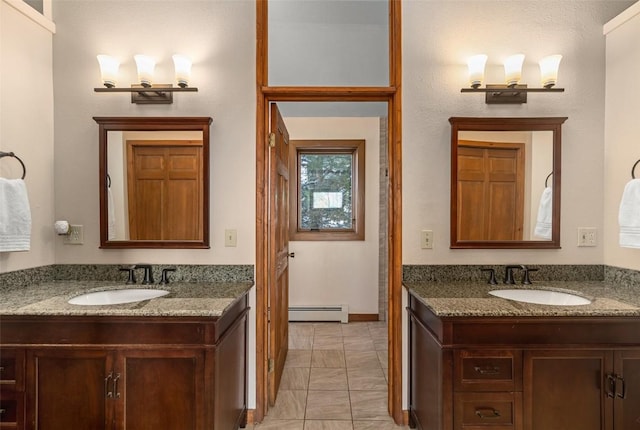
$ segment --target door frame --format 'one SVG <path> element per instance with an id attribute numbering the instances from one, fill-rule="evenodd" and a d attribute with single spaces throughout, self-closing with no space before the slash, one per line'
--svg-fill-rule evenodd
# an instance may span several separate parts
<path id="1" fill-rule="evenodd" d="M 402 409 L 402 224 L 401 81 L 402 76 L 401 57 L 401 0 L 389 0 L 389 87 L 268 87 L 268 27 L 267 0 L 256 0 L 256 7 L 256 271 L 255 275 L 256 295 L 256 407 L 252 417 L 254 422 L 261 422 L 267 413 L 268 397 L 267 377 L 268 369 L 268 266 L 269 244 L 267 240 L 269 226 L 268 209 L 269 104 L 273 102 L 305 102 L 336 101 L 365 102 L 382 101 L 388 104 L 388 169 L 389 187 L 388 210 L 388 263 L 389 269 L 388 292 L 388 345 L 389 357 L 388 410 L 395 423 L 402 424 L 407 422 L 407 415 Z"/>

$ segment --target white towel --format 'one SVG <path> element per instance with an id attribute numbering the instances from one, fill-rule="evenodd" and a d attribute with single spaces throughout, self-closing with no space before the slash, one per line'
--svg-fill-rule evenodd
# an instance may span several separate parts
<path id="1" fill-rule="evenodd" d="M 115 240 L 117 236 L 116 231 L 115 208 L 114 206 L 113 195 L 110 188 L 107 188 L 108 202 L 108 240 Z"/>
<path id="2" fill-rule="evenodd" d="M 626 184 L 621 200 L 618 221 L 619 219 L 620 233 L 619 242 L 621 247 L 636 248 L 640 248 L 640 179 L 633 179 Z"/>
<path id="3" fill-rule="evenodd" d="M 10 179 L 0 178 L 0 252 L 19 251 L 28 251 L 30 247 L 31 223 L 31 214 L 25 182 L 21 179 Z"/>
<path id="4" fill-rule="evenodd" d="M 534 231 L 534 236 L 547 240 L 552 238 L 552 212 L 553 195 L 551 187 L 546 187 L 543 191 L 540 200 L 537 218 L 537 220 Z"/>

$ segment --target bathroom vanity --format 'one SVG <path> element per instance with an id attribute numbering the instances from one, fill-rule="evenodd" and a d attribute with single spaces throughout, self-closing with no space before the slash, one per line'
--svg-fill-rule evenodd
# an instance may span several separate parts
<path id="1" fill-rule="evenodd" d="M 591 299 L 591 304 L 580 306 L 559 306 L 532 304 L 497 298 L 487 294 L 497 286 L 472 284 L 404 283 L 409 291 L 409 364 L 410 380 L 409 395 L 410 423 L 412 427 L 427 430 L 621 430 L 637 429 L 640 422 L 640 305 L 637 293 L 600 282 L 546 283 L 544 288 L 575 291 Z"/>
<path id="2" fill-rule="evenodd" d="M 4 303 L 0 305 L 1 331 L 1 410 L 0 429 L 15 429 L 205 429 L 228 430 L 244 426 L 246 419 L 246 350 L 248 294 L 253 283 L 172 284 L 162 287 L 171 293 L 163 297 L 140 302 L 103 306 L 80 306 L 67 303 L 68 299 L 88 290 L 123 288 L 100 282 L 79 283 L 59 282 L 30 286 L 3 296 Z"/>

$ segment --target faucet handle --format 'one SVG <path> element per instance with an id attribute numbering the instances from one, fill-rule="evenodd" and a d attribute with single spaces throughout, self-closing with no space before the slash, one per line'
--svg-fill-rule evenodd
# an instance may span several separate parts
<path id="1" fill-rule="evenodd" d="M 525 266 L 523 266 L 524 273 L 523 277 L 522 284 L 528 285 L 532 284 L 531 280 L 530 279 L 530 272 L 538 271 L 540 269 L 536 268 L 528 268 Z"/>
<path id="2" fill-rule="evenodd" d="M 159 282 L 159 284 L 169 284 L 168 272 L 175 272 L 177 268 L 173 267 L 169 267 L 171 268 L 166 268 L 162 269 L 161 278 L 161 279 Z"/>
<path id="3" fill-rule="evenodd" d="M 495 275 L 495 270 L 492 268 L 482 268 L 481 271 L 484 272 L 490 272 L 490 277 L 489 275 L 488 283 L 492 285 L 497 285 L 497 281 Z"/>
<path id="4" fill-rule="evenodd" d="M 520 265 L 507 265 L 505 270 L 505 274 L 504 283 L 507 284 L 515 284 L 515 281 L 513 275 L 513 270 L 516 269 L 520 269 L 524 266 Z"/>
<path id="5" fill-rule="evenodd" d="M 152 265 L 150 264 L 137 264 L 133 267 L 136 269 L 140 269 L 140 268 L 144 269 L 144 279 L 142 283 L 146 285 L 155 283 L 154 282 L 152 270 Z"/>
<path id="6" fill-rule="evenodd" d="M 135 272 L 135 268 L 134 266 L 131 266 L 127 267 L 123 267 L 119 268 L 119 271 L 127 271 L 128 273 L 128 278 L 126 282 L 126 284 L 135 284 L 136 282 Z"/>

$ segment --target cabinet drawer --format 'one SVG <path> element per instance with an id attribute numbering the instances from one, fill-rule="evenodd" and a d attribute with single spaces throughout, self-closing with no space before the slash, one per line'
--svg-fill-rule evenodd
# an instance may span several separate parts
<path id="1" fill-rule="evenodd" d="M 522 406 L 522 394 L 518 392 L 513 393 L 456 393 L 454 396 L 454 430 L 473 430 L 477 429 L 492 430 L 517 430 L 521 429 Z"/>
<path id="2" fill-rule="evenodd" d="M 454 354 L 454 387 L 456 391 L 522 391 L 522 352 L 517 350 L 495 351 L 482 351 L 460 350 Z"/>
<path id="3" fill-rule="evenodd" d="M 17 401 L 14 399 L 4 400 L 6 399 L 0 399 L 0 423 L 15 423 L 17 419 Z"/>
<path id="4" fill-rule="evenodd" d="M 15 354 L 8 352 L 2 351 L 0 359 L 0 381 L 7 383 L 15 382 L 16 378 L 16 359 Z"/>

